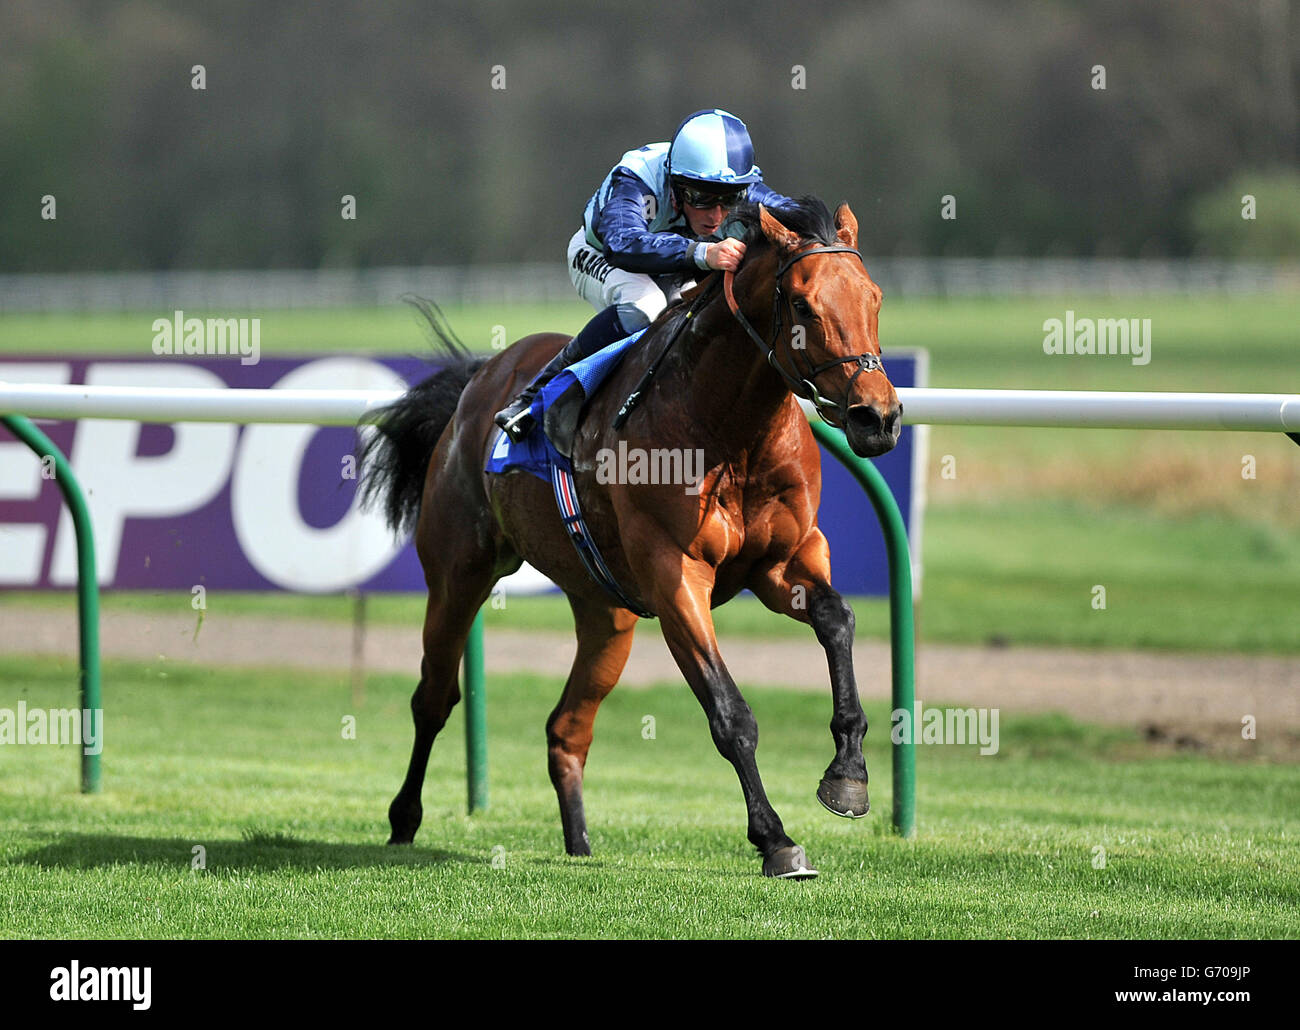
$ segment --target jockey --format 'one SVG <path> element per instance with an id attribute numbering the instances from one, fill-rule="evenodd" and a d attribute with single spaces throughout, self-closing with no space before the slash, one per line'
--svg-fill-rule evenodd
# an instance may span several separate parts
<path id="1" fill-rule="evenodd" d="M 516 443 L 526 437 L 534 424 L 529 409 L 538 391 L 565 367 L 649 325 L 668 306 L 670 296 L 701 271 L 737 269 L 746 249 L 740 240 L 726 235 L 729 212 L 743 200 L 777 207 L 790 202 L 764 185 L 745 124 L 729 112 L 714 109 L 696 112 L 682 122 L 670 143 L 652 143 L 624 154 L 586 205 L 583 225 L 570 240 L 567 253 L 570 278 L 581 297 L 599 312 L 494 420 Z"/>

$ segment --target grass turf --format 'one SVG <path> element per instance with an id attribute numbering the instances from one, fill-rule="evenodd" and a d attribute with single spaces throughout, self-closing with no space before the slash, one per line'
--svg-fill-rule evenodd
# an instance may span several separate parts
<path id="1" fill-rule="evenodd" d="M 401 778 L 409 748 L 408 677 L 371 677 L 363 705 L 354 707 L 344 676 L 112 662 L 106 667 L 105 793 L 93 798 L 76 794 L 77 755 L 71 747 L 0 746 L 0 935 L 66 937 L 1294 937 L 1300 935 L 1300 768 L 1187 756 L 1142 757 L 1142 745 L 1125 731 L 1079 725 L 1059 716 L 1002 716 L 999 754 L 980 758 L 973 747 L 920 747 L 920 838 L 906 842 L 891 835 L 886 711 L 872 706 L 867 752 L 873 775 L 873 812 L 865 821 L 840 821 L 820 808 L 812 794 L 831 752 L 827 696 L 755 689 L 749 697 L 764 732 L 759 758 L 771 800 L 823 875 L 806 884 L 766 881 L 744 836 L 743 805 L 733 772 L 715 752 L 698 705 L 682 685 L 614 692 L 602 708 L 587 776 L 587 811 L 595 857 L 582 860 L 564 857 L 555 802 L 545 771 L 543 723 L 560 690 L 560 680 L 541 676 L 489 681 L 492 806 L 472 819 L 464 814 L 462 723 L 456 715 L 432 752 L 422 829 L 413 848 L 386 849 L 386 807 Z M 70 705 L 76 672 L 67 662 L 0 658 L 0 707 Z M 340 732 L 347 715 L 357 717 L 355 741 Z M 205 849 L 206 869 L 192 869 L 196 846 Z M 645 716 L 654 716 L 654 738 L 644 739 Z"/>
<path id="2" fill-rule="evenodd" d="M 1254 296 L 1084 296 L 952 299 L 919 298 L 887 299 L 881 314 L 880 333 L 886 359 L 891 348 L 926 347 L 931 355 L 930 386 L 950 387 L 1069 389 L 1300 392 L 1300 377 L 1291 358 L 1300 301 L 1289 294 Z M 377 308 L 246 312 L 261 319 L 261 354 L 268 356 L 318 352 L 389 353 L 423 352 L 426 348 L 417 315 L 402 305 Z M 152 322 L 160 312 L 13 314 L 0 315 L 0 349 L 7 353 L 116 354 L 151 358 Z M 577 332 L 592 310 L 577 300 L 563 304 L 449 306 L 445 309 L 452 326 L 471 349 L 489 351 L 496 339 L 511 341 L 538 330 Z M 1064 317 L 1067 308 L 1082 318 L 1151 318 L 1151 362 L 1135 366 L 1128 356 L 1047 355 L 1043 352 L 1044 320 Z M 232 313 L 195 310 L 187 315 L 229 317 Z"/>

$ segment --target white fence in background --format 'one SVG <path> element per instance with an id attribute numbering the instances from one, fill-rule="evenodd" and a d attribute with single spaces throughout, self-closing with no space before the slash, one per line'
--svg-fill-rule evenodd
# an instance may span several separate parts
<path id="1" fill-rule="evenodd" d="M 362 269 L 54 273 L 0 274 L 0 312 L 240 310 L 385 306 L 397 304 L 401 296 L 410 292 L 449 305 L 476 303 L 539 303 L 577 300 L 562 261 L 550 263 L 456 267 L 389 267 Z M 1240 262 L 1210 259 L 976 258 L 866 257 L 871 274 L 891 298 L 912 296 L 1123 295 L 1158 293 L 1243 293 L 1300 292 L 1300 263 Z"/>
<path id="2" fill-rule="evenodd" d="M 898 388 L 907 423 L 1272 432 L 1300 433 L 1300 395 Z M 0 413 L 59 419 L 112 418 L 149 422 L 213 422 L 351 425 L 371 409 L 396 399 L 401 391 L 329 390 L 183 389 L 0 383 Z"/>

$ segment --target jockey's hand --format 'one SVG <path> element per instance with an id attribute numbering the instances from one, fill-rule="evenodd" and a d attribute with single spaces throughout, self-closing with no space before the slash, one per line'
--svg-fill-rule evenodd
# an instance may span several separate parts
<path id="1" fill-rule="evenodd" d="M 709 268 L 727 271 L 736 271 L 745 253 L 745 245 L 742 241 L 732 238 L 728 238 L 718 243 L 710 244 L 705 253 L 705 261 Z"/>

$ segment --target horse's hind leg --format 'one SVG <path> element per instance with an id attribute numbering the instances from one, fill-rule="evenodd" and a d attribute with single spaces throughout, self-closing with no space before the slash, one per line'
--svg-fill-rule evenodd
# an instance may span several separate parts
<path id="1" fill-rule="evenodd" d="M 421 794 L 431 747 L 460 697 L 459 668 L 474 618 L 491 589 L 490 582 L 486 590 L 431 589 L 427 604 L 423 635 L 423 653 L 420 681 L 410 701 L 415 733 L 412 752 L 405 780 L 389 808 L 389 819 L 392 832 L 388 844 L 411 844 L 422 818 Z"/>
<path id="2" fill-rule="evenodd" d="M 421 795 L 430 749 L 460 697 L 459 669 L 473 621 L 499 575 L 497 554 L 489 528 L 490 516 L 484 499 L 477 493 L 474 471 L 461 475 L 447 471 L 433 476 L 425 492 L 414 539 L 428 587 L 420 681 L 411 700 L 415 736 L 407 775 L 389 808 L 390 844 L 411 843 L 422 819 Z M 435 452 L 432 464 L 439 465 L 441 450 Z"/>
<path id="3" fill-rule="evenodd" d="M 598 706 L 618 682 L 631 648 L 637 617 L 625 609 L 613 608 L 605 601 L 582 601 L 571 597 L 570 602 L 575 616 L 578 646 L 573 665 L 560 700 L 547 722 L 549 772 L 558 797 L 566 849 L 569 855 L 590 855 L 582 792 L 583 772 L 593 733 L 593 725 Z"/>
<path id="4" fill-rule="evenodd" d="M 829 553 L 825 538 L 817 531 L 790 560 L 764 569 L 748 584 L 769 609 L 810 624 L 827 655 L 833 698 L 831 729 L 837 751 L 822 779 L 817 792 L 818 799 L 832 813 L 847 817 L 863 817 L 869 812 L 868 776 L 862 750 L 862 741 L 868 726 L 862 709 L 854 673 L 852 652 L 855 630 L 855 618 L 851 606 L 830 586 Z"/>

